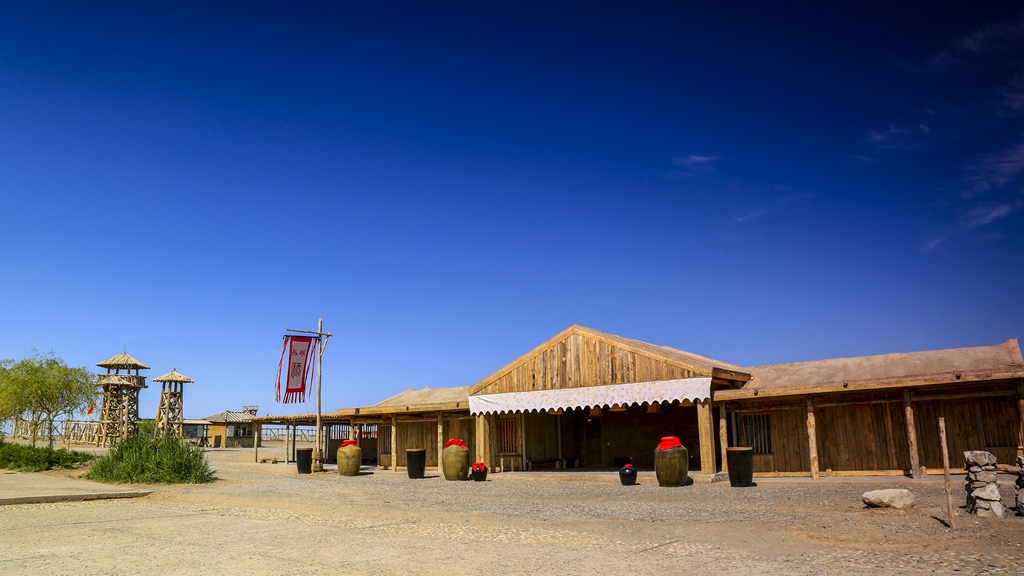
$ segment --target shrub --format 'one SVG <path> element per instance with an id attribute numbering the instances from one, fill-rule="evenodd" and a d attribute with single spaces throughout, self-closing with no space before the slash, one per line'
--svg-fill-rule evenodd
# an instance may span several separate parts
<path id="1" fill-rule="evenodd" d="M 91 471 L 85 477 L 109 483 L 206 483 L 215 480 L 214 472 L 210 468 L 203 450 L 182 439 L 168 436 L 151 437 L 141 436 L 124 439 L 111 448 L 107 455 L 97 460 Z"/>
<path id="2" fill-rule="evenodd" d="M 73 468 L 83 463 L 93 460 L 96 457 L 91 454 L 60 449 L 56 450 L 48 447 L 38 448 L 5 442 L 0 438 L 0 468 L 13 469 L 25 472 L 36 472 L 56 468 Z"/>

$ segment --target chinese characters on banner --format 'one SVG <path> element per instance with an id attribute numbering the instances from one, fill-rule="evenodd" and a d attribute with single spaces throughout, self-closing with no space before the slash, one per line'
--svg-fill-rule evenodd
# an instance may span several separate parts
<path id="1" fill-rule="evenodd" d="M 276 384 L 276 401 L 284 403 L 305 402 L 306 393 L 312 382 L 315 369 L 313 360 L 318 346 L 319 338 L 315 337 L 295 336 L 285 336 L 281 359 Z M 283 372 L 285 376 L 285 390 L 282 400 L 281 385 L 281 377 Z"/>

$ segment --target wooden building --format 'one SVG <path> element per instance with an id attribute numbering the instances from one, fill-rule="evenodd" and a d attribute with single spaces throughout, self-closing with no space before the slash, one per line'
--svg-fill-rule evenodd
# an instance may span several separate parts
<path id="1" fill-rule="evenodd" d="M 945 416 L 953 462 L 963 450 L 986 449 L 1007 464 L 1024 451 L 1024 366 L 1016 339 L 993 346 L 838 359 L 745 368 L 673 348 L 646 343 L 573 325 L 470 387 L 410 390 L 368 407 L 342 409 L 324 416 L 325 426 L 347 423 L 356 432 L 363 426 L 376 426 L 378 463 L 384 468 L 403 469 L 406 448 L 427 448 L 428 466 L 436 466 L 444 441 L 461 437 L 472 450 L 472 458 L 499 470 L 617 467 L 628 461 L 641 468 L 653 467 L 653 449 L 662 436 L 678 436 L 690 453 L 690 469 L 710 474 L 725 470 L 725 447 L 753 446 L 756 475 L 923 474 L 941 467 L 936 419 Z M 257 418 L 256 423 L 310 424 L 316 420 L 311 416 Z"/>
<path id="2" fill-rule="evenodd" d="M 755 447 L 755 471 L 763 475 L 812 475 L 909 474 L 914 476 L 941 471 L 942 465 L 937 418 L 945 417 L 951 462 L 957 463 L 966 450 L 985 450 L 994 454 L 1001 463 L 1011 464 L 1024 449 L 1024 363 L 1016 338 L 998 345 L 781 364 L 747 368 L 753 379 L 741 388 L 718 391 L 714 399 L 729 421 L 730 443 Z"/>
<path id="3" fill-rule="evenodd" d="M 211 447 L 220 448 L 254 447 L 255 429 L 254 421 L 256 417 L 256 411 L 252 409 L 241 411 L 226 411 L 201 419 L 208 423 L 206 427 L 206 434 Z"/>

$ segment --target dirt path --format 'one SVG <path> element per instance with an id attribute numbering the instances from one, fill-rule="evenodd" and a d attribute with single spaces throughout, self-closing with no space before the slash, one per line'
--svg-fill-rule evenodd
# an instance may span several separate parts
<path id="1" fill-rule="evenodd" d="M 154 494 L 140 499 L 0 507 L 0 574 L 365 574 L 481 572 L 500 574 L 549 573 L 577 574 L 640 573 L 671 574 L 890 574 L 911 572 L 1024 574 L 1024 520 L 960 517 L 961 530 L 950 531 L 936 518 L 945 518 L 942 484 L 893 479 L 891 486 L 908 485 L 919 497 L 918 507 L 908 511 L 870 510 L 859 504 L 860 493 L 879 486 L 850 483 L 763 483 L 750 489 L 732 489 L 722 484 L 699 484 L 677 489 L 658 488 L 652 476 L 642 476 L 637 487 L 621 487 L 613 475 L 580 480 L 521 474 L 492 475 L 487 483 L 448 482 L 436 477 L 412 482 L 402 474 L 376 473 L 348 479 L 333 473 L 299 476 L 292 465 L 253 464 L 248 450 L 209 452 L 220 481 L 208 486 L 156 486 Z"/>

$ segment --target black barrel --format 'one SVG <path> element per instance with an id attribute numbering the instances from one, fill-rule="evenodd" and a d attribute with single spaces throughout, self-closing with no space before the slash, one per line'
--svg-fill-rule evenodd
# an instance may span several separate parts
<path id="1" fill-rule="evenodd" d="M 425 449 L 406 449 L 406 466 L 409 479 L 420 479 L 424 478 L 425 472 L 426 453 Z"/>
<path id="2" fill-rule="evenodd" d="M 751 447 L 728 447 L 727 451 L 728 472 L 731 487 L 749 487 L 753 485 L 753 451 Z"/>
<path id="3" fill-rule="evenodd" d="M 296 456 L 297 470 L 299 474 L 311 474 L 312 455 L 313 449 L 309 448 L 307 449 L 296 449 Z"/>

